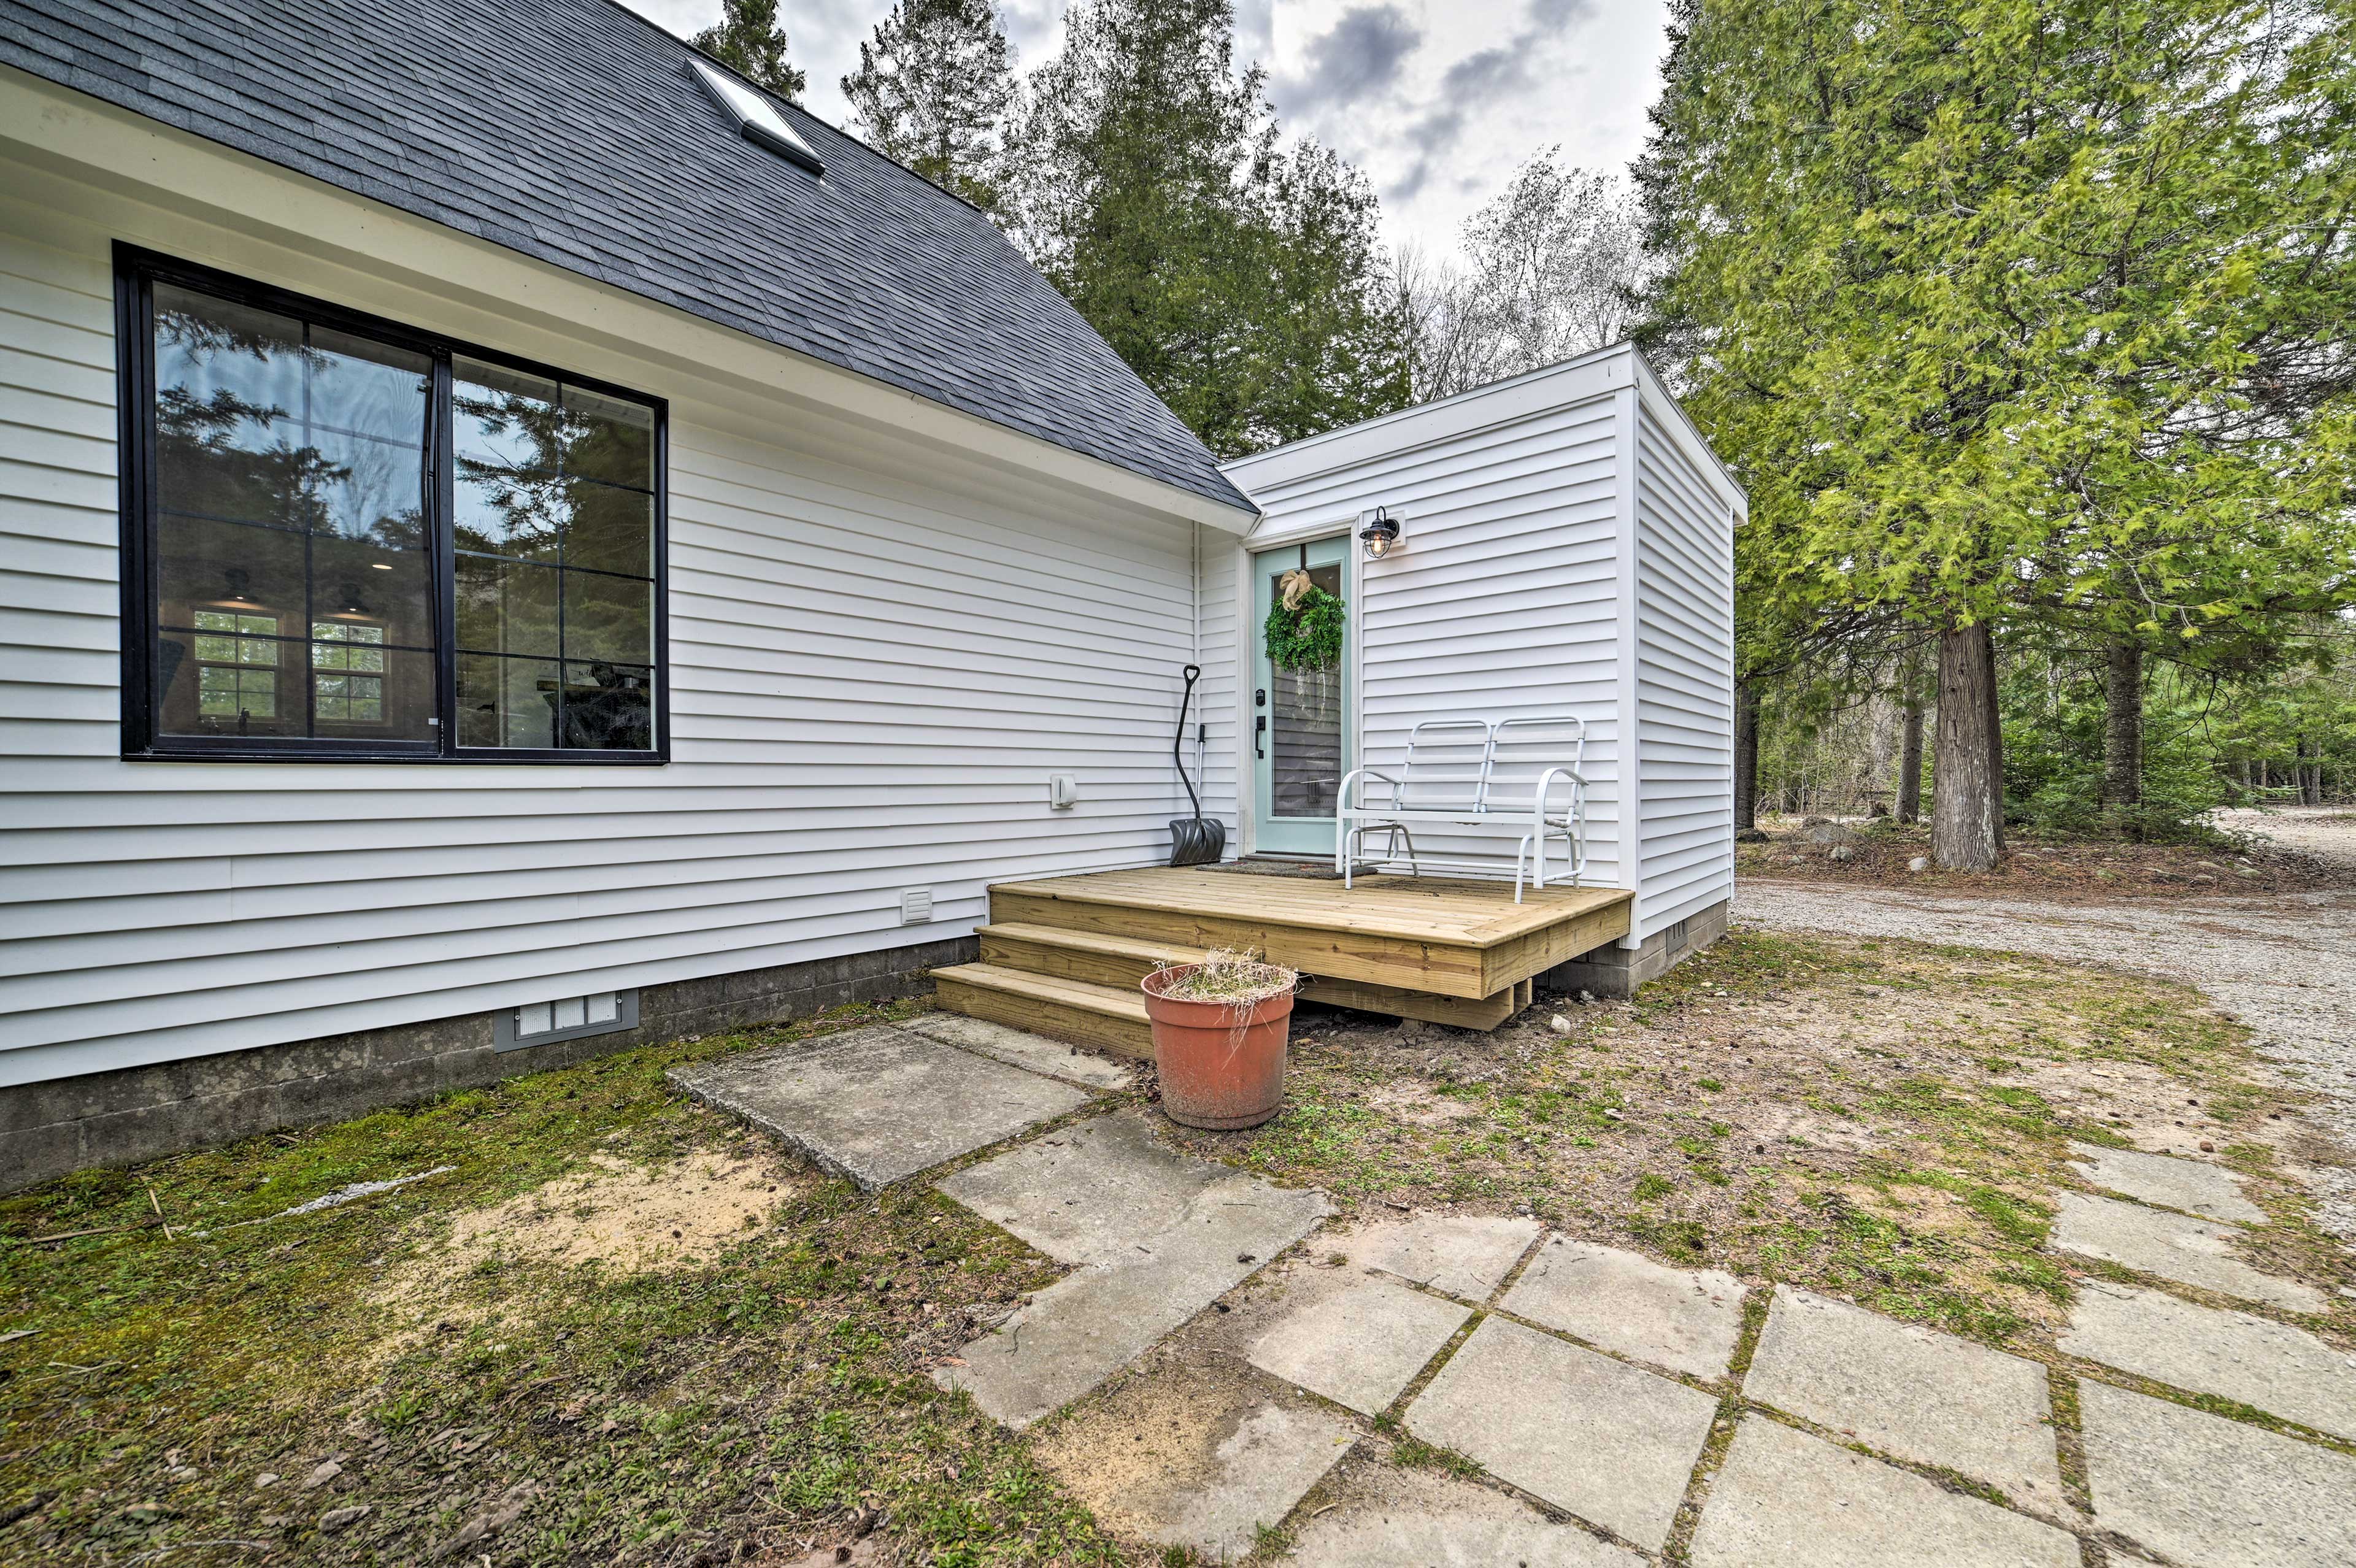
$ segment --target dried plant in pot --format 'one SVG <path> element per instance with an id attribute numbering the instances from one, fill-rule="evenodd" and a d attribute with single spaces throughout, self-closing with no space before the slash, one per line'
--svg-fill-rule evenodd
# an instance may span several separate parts
<path id="1" fill-rule="evenodd" d="M 1275 1115 L 1280 1104 L 1297 973 L 1248 954 L 1215 950 L 1203 964 L 1168 966 L 1146 976 L 1141 987 L 1151 1030 L 1164 1112 L 1176 1121 L 1196 1127 L 1222 1129 L 1255 1126 Z"/>

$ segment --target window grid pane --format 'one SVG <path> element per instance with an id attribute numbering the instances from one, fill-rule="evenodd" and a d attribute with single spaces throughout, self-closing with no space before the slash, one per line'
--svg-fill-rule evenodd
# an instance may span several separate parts
<path id="1" fill-rule="evenodd" d="M 427 678 L 436 639 L 456 644 L 460 704 L 441 731 L 413 736 L 450 747 L 643 752 L 655 748 L 655 620 L 659 415 L 650 405 L 445 353 L 460 384 L 437 406 L 428 356 L 241 301 L 234 283 L 220 293 L 157 280 L 155 290 L 156 469 L 147 479 L 158 533 L 155 695 L 148 732 L 295 741 L 348 736 L 347 726 L 381 726 L 383 738 L 405 740 L 447 700 Z M 539 568 L 529 597 L 555 624 L 517 644 L 506 636 L 510 586 L 501 572 L 488 597 L 500 633 L 490 658 L 429 594 L 431 550 Z M 478 530 L 445 512 L 428 483 L 423 453 L 439 421 L 476 503 L 496 514 Z M 508 716 L 489 724 L 466 711 L 471 696 L 478 710 Z M 398 699 L 404 721 L 386 723 Z"/>

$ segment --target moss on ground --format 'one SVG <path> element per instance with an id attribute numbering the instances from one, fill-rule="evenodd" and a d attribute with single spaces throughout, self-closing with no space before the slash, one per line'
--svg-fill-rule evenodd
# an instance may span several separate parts
<path id="1" fill-rule="evenodd" d="M 1133 1562 L 1015 1440 L 932 1384 L 926 1373 L 1058 1271 L 1012 1238 L 922 1188 L 874 1197 L 818 1176 L 664 1083 L 678 1062 L 892 1016 L 855 1008 L 796 1026 L 641 1050 L 367 1117 L 119 1171 L 91 1172 L 0 1200 L 0 1332 L 33 1331 L 0 1345 L 0 1559 L 74 1563 L 634 1563 L 786 1562 L 875 1529 L 907 1560 L 951 1564 Z M 2078 1275 L 2112 1272 L 2043 1251 L 2070 1139 L 2119 1143 L 2155 1125 L 2210 1135 L 2276 1220 L 2259 1244 L 2265 1265 L 2329 1285 L 2356 1282 L 2306 1216 L 2289 1093 L 2265 1081 L 2243 1032 L 2183 988 L 1972 950 L 1742 933 L 1649 988 L 1636 1006 L 1547 1005 L 1488 1036 L 1304 1010 L 1283 1115 L 1248 1134 L 1176 1136 L 1211 1157 L 1333 1192 L 1347 1209 L 1534 1212 L 1572 1233 L 1827 1291 L 1901 1317 L 2045 1354 Z M 594 1228 L 601 1182 L 707 1183 L 720 1207 L 664 1261 L 573 1261 L 525 1243 L 541 1231 Z M 446 1174 L 311 1215 L 272 1217 L 352 1184 L 446 1167 Z M 1462 1459 L 1400 1439 L 1398 1462 L 1455 1469 Z"/>
<path id="2" fill-rule="evenodd" d="M 687 1267 L 564 1266 L 489 1251 L 421 1305 L 382 1288 L 432 1257 L 456 1216 L 493 1207 L 592 1163 L 671 1171 L 689 1157 L 768 1160 L 759 1141 L 666 1088 L 663 1070 L 691 1058 L 875 1019 L 874 1009 L 850 1009 L 791 1029 L 642 1050 L 364 1118 L 120 1171 L 89 1172 L 0 1202 L 0 1328 L 36 1330 L 1 1349 L 0 1421 L 7 1445 L 0 1557 L 67 1563 L 108 1561 L 415 1563 L 444 1550 L 503 1501 L 522 1503 L 513 1521 L 465 1545 L 466 1563 L 712 1563 L 850 1536 L 870 1522 L 939 1563 L 1117 1562 L 1118 1554 L 1013 1440 L 925 1376 L 939 1354 L 1057 1272 L 1002 1232 L 922 1189 L 877 1197 L 791 1172 L 762 1222 Z M 447 1166 L 450 1174 L 322 1212 L 243 1224 L 355 1183 Z M 332 1530 L 321 1522 L 354 1507 L 369 1510 Z"/>
<path id="3" fill-rule="evenodd" d="M 2296 1095 L 2267 1078 L 2243 1029 L 2187 987 L 1962 946 L 1785 935 L 1742 929 L 1623 1005 L 1545 1005 L 1490 1036 L 1304 1013 L 1282 1115 L 1252 1134 L 1196 1142 L 1279 1179 L 1319 1184 L 1370 1212 L 1409 1207 L 1537 1213 L 1570 1233 L 1832 1293 L 1905 1319 L 2020 1349 L 2049 1350 L 2078 1275 L 2118 1272 L 2046 1251 L 2055 1188 L 2073 1184 L 2069 1142 L 2120 1144 L 2156 1117 L 2213 1133 L 2276 1221 L 2252 1248 L 2269 1266 L 2327 1285 L 2348 1283 L 2346 1260 L 2308 1220 L 2306 1194 L 2276 1167 Z"/>

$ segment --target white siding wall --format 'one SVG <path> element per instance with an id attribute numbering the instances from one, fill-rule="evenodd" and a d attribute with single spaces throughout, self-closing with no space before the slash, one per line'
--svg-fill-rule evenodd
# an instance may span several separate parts
<path id="1" fill-rule="evenodd" d="M 1184 808 L 1168 756 L 1183 666 L 1194 649 L 1194 525 L 1083 490 L 682 372 L 677 361 L 518 325 L 469 294 L 316 263 L 266 241 L 0 167 L 0 1084 L 438 1018 L 599 988 L 671 981 L 962 934 L 981 916 L 991 880 L 1151 862 L 1166 851 L 1166 820 Z M 119 755 L 114 360 L 109 241 L 117 235 L 670 399 L 672 764 L 658 770 L 123 762 Z M 1046 808 L 1047 774 L 1076 773 L 1084 800 L 1074 812 Z M 899 925 L 901 890 L 933 889 L 934 923 Z"/>
<path id="2" fill-rule="evenodd" d="M 1679 413 L 1649 384 L 1641 400 L 1637 435 L 1637 688 L 1640 765 L 1640 905 L 1635 937 L 1642 938 L 1730 896 L 1733 880 L 1732 810 L 1733 510 L 1736 498 L 1714 465 L 1708 470 L 1680 445 Z"/>
<path id="3" fill-rule="evenodd" d="M 1228 472 L 1263 509 L 1263 537 L 1384 505 L 1405 517 L 1406 549 L 1382 562 L 1359 561 L 1360 760 L 1370 768 L 1400 763 L 1414 723 L 1425 719 L 1462 716 L 1499 719 L 1572 710 L 1588 723 L 1583 771 L 1589 780 L 1588 881 L 1608 887 L 1620 881 L 1615 533 L 1614 398 L 1608 392 L 1421 440 L 1414 415 L 1393 416 L 1394 439 L 1334 468 L 1264 482 L 1248 459 Z M 1512 842 L 1497 833 L 1455 840 L 1419 833 L 1427 853 L 1512 851 Z"/>
<path id="4" fill-rule="evenodd" d="M 1358 562 L 1360 762 L 1371 767 L 1398 763 L 1417 720 L 1465 714 L 1494 719 L 1570 709 L 1588 721 L 1589 880 L 1638 891 L 1632 944 L 1731 893 L 1732 527 L 1743 499 L 1647 367 L 1624 345 L 1571 363 L 1230 464 L 1227 473 L 1264 511 L 1253 541 L 1286 543 L 1381 504 L 1405 517 L 1406 549 L 1384 562 Z M 1637 736 L 1637 809 L 1622 812 L 1626 740 Z M 1500 848 L 1497 837 L 1451 840 L 1419 835 L 1430 850 Z"/>

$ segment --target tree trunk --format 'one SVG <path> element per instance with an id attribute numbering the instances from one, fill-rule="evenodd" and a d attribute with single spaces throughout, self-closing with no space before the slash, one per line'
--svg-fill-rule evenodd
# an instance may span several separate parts
<path id="1" fill-rule="evenodd" d="M 2320 806 L 2323 803 L 2322 752 L 2319 745 L 2310 746 L 2307 737 L 2301 736 L 2297 742 L 2300 755 L 2300 763 L 2296 772 L 2302 804 L 2308 806 Z"/>
<path id="2" fill-rule="evenodd" d="M 1944 869 L 1969 870 L 1993 869 L 2004 851 L 2001 745 L 1993 643 L 1985 623 L 1945 630 L 1940 636 L 1932 839 L 1933 856 Z"/>
<path id="3" fill-rule="evenodd" d="M 1901 734 L 1900 762 L 1895 805 L 1896 820 L 1906 825 L 1915 823 L 1921 816 L 1922 772 L 1924 734 L 1924 708 L 1920 654 L 1909 653 L 1902 667 Z"/>
<path id="4" fill-rule="evenodd" d="M 2134 642 L 2121 642 L 2109 648 L 2105 679 L 2106 711 L 2102 804 L 2109 807 L 2131 807 L 2140 804 L 2143 764 L 2143 662 L 2141 646 Z"/>
<path id="5" fill-rule="evenodd" d="M 1759 749 L 1758 725 L 1761 696 L 1755 681 L 1737 682 L 1734 719 L 1734 827 L 1739 832 L 1755 830 Z"/>

